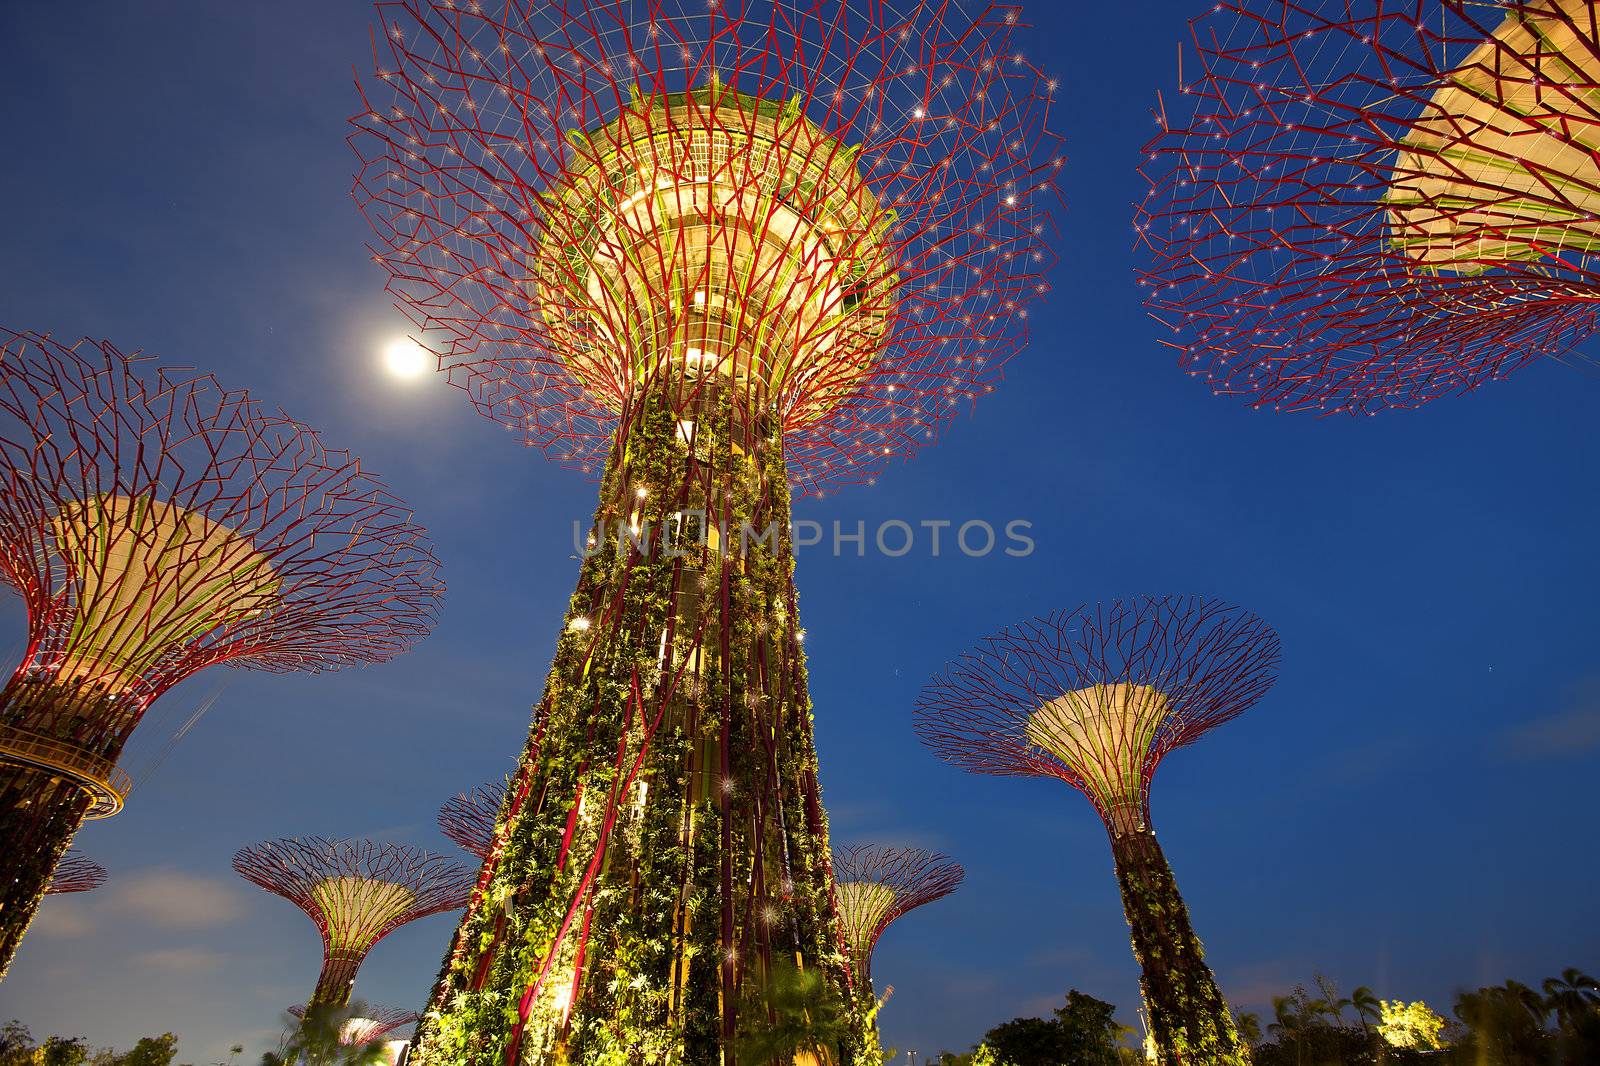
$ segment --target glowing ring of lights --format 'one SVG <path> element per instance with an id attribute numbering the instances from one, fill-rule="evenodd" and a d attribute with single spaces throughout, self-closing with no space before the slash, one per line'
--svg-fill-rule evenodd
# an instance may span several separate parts
<path id="1" fill-rule="evenodd" d="M 0 762 L 8 762 L 55 773 L 82 789 L 90 797 L 91 805 L 84 817 L 88 820 L 108 818 L 120 812 L 133 785 L 131 777 L 112 762 L 69 744 L 13 727 L 0 727 Z"/>

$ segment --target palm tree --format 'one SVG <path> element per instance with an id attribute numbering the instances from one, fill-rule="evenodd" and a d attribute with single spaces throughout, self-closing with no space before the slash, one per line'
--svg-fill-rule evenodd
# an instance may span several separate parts
<path id="1" fill-rule="evenodd" d="M 1369 1031 L 1381 1019 L 1381 1004 L 1379 999 L 1368 986 L 1358 986 L 1351 994 L 1349 1002 L 1357 1014 L 1364 1029 Z"/>
<path id="2" fill-rule="evenodd" d="M 1238 1012 L 1236 1016 L 1236 1026 L 1241 1037 L 1247 1044 L 1253 1046 L 1260 1043 L 1262 1038 L 1262 1029 L 1259 1015 L 1254 1012 Z"/>
<path id="3" fill-rule="evenodd" d="M 1600 982 L 1576 968 L 1569 967 L 1563 970 L 1560 977 L 1546 979 L 1543 983 L 1544 1005 L 1556 1015 L 1558 1026 L 1566 1030 L 1580 1018 L 1590 1013 L 1600 1001 Z"/>
<path id="4" fill-rule="evenodd" d="M 850 1024 L 841 999 L 824 981 L 820 972 L 779 964 L 770 975 L 765 992 L 769 1022 L 739 1037 L 737 1053 L 740 1061 L 748 1063 L 829 1061 L 836 1048 L 850 1036 Z"/>
<path id="5" fill-rule="evenodd" d="M 1267 1028 L 1277 1038 L 1280 1044 L 1292 1039 L 1295 1045 L 1297 1066 L 1303 1061 L 1304 1043 L 1304 1031 L 1308 1021 L 1305 992 L 1298 988 L 1289 996 L 1273 996 L 1272 1001 L 1275 1019 Z"/>

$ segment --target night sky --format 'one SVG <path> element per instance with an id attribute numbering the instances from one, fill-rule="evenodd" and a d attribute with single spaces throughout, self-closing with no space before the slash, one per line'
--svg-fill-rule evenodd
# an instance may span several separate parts
<path id="1" fill-rule="evenodd" d="M 1084 19 L 1078 3 L 1032 3 L 1029 55 L 1062 80 L 1053 124 L 1068 136 L 1056 292 L 1034 311 L 1035 337 L 999 388 L 937 446 L 866 487 L 798 505 L 795 517 L 824 523 L 1029 520 L 1037 548 L 1028 558 L 917 549 L 902 558 L 803 550 L 798 575 L 828 810 L 836 841 L 931 846 L 967 865 L 966 886 L 890 928 L 873 968 L 896 991 L 881 1016 L 886 1046 L 964 1049 L 1000 1020 L 1050 1009 L 1071 986 L 1114 1002 L 1134 1025 L 1138 985 L 1103 830 L 1086 800 L 1057 781 L 970 777 L 934 759 L 911 735 L 910 706 L 927 675 L 977 638 L 1023 616 L 1124 594 L 1198 593 L 1244 604 L 1278 627 L 1285 648 L 1281 681 L 1251 712 L 1168 759 L 1154 782 L 1154 819 L 1226 995 L 1254 1010 L 1315 973 L 1447 1010 L 1455 989 L 1600 965 L 1592 782 L 1600 763 L 1600 657 L 1592 646 L 1600 578 L 1593 448 L 1597 373 L 1551 363 L 1423 410 L 1356 419 L 1251 413 L 1179 372 L 1138 301 L 1129 217 L 1156 88 L 1171 89 L 1191 0 L 1129 0 Z M 121 816 L 87 826 L 77 844 L 112 874 L 102 891 L 47 900 L 0 993 L 0 1017 L 118 1047 L 169 1029 L 181 1035 L 180 1062 L 210 1063 L 242 1041 L 251 1062 L 278 1038 L 280 1011 L 310 993 L 320 957 L 315 927 L 294 908 L 232 875 L 235 848 L 278 835 L 369 835 L 454 852 L 433 823 L 440 801 L 512 769 L 576 573 L 571 527 L 589 517 L 595 486 L 518 445 L 438 377 L 407 385 L 383 374 L 379 351 L 405 328 L 364 248 L 370 233 L 350 201 L 352 68 L 370 69 L 369 7 L 343 2 L 6 4 L 0 13 L 5 239 L 0 242 L 0 323 L 76 337 L 86 333 L 210 371 L 321 429 L 387 480 L 432 531 L 450 589 L 436 634 L 395 663 L 316 677 L 213 668 L 168 694 L 140 729 L 125 764 L 142 780 Z M 400 929 L 374 950 L 356 992 L 375 1004 L 422 1005 L 455 919 L 443 915 Z M 14 663 L 24 633 L 17 599 L 0 604 L 0 653 Z M 183 721 L 213 696 L 216 704 L 163 760 L 162 751 Z"/>

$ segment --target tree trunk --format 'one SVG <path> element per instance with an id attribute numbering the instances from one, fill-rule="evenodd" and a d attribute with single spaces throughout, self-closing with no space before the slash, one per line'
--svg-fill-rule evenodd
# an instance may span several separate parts
<path id="1" fill-rule="evenodd" d="M 502 811 L 504 837 L 490 861 L 485 892 L 468 907 L 418 1035 L 412 1061 L 420 1066 L 505 1066 L 572 1061 L 670 1061 L 692 1066 L 734 1066 L 746 1034 L 772 1025 L 765 987 L 775 967 L 821 972 L 832 995 L 848 1008 L 854 1001 L 838 944 L 793 583 L 787 485 L 779 430 L 766 413 L 750 419 L 712 382 L 699 402 L 652 394 L 626 414 L 602 486 L 595 536 L 567 614 L 531 739 Z"/>
<path id="2" fill-rule="evenodd" d="M 56 866 L 83 820 L 91 797 L 79 786 L 43 770 L 0 761 L 0 853 L 5 857 L 0 868 L 0 979 L 4 974 L 48 887 Z"/>
<path id="3" fill-rule="evenodd" d="M 331 954 L 326 957 L 311 999 L 306 1004 L 308 1014 L 312 1008 L 331 1005 L 341 1007 L 347 1005 L 351 997 L 354 980 L 364 957 L 356 955 Z"/>
<path id="4" fill-rule="evenodd" d="M 1141 983 L 1160 1062 L 1165 1066 L 1244 1066 L 1250 1062 L 1249 1050 L 1237 1033 L 1231 1014 L 1204 959 L 1203 950 L 1166 860 L 1152 832 L 1137 828 L 1113 836 L 1113 849 L 1126 918 L 1130 926 L 1134 953 L 1141 966 Z"/>

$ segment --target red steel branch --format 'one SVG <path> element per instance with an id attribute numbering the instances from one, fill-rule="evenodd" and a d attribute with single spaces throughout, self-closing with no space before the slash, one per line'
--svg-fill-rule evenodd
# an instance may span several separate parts
<path id="1" fill-rule="evenodd" d="M 463 907 L 472 886 L 472 872 L 463 866 L 408 846 L 367 840 L 312 838 L 269 841 L 239 850 L 232 859 L 235 871 L 256 885 L 293 903 L 312 919 L 321 935 L 324 949 L 324 973 L 308 1006 L 347 1002 L 357 970 L 372 946 L 394 929 L 423 917 Z"/>
<path id="2" fill-rule="evenodd" d="M 50 894 L 71 893 L 89 891 L 102 886 L 108 878 L 107 872 L 102 865 L 75 852 L 68 851 L 56 866 L 45 893 Z"/>
<path id="3" fill-rule="evenodd" d="M 951 894 L 966 878 L 963 867 L 941 854 L 923 849 L 860 845 L 842 849 L 833 859 L 845 943 L 852 955 L 857 977 L 864 989 L 871 989 L 871 958 L 879 939 L 888 926 L 912 910 Z"/>
<path id="4" fill-rule="evenodd" d="M 1280 644 L 1274 631 L 1254 614 L 1213 599 L 1166 597 L 1127 599 L 1083 606 L 1005 628 L 946 665 L 918 696 L 914 725 L 923 742 L 942 758 L 972 772 L 1057 777 L 1085 794 L 1111 827 L 1116 797 L 1104 785 L 1117 783 L 1126 768 L 1133 778 L 1135 812 L 1149 825 L 1149 783 L 1164 757 L 1252 706 L 1274 684 Z M 1035 727 L 1040 710 L 1071 693 L 1087 693 L 1080 717 L 1092 719 L 1114 714 L 1141 719 L 1138 726 L 1099 733 L 1091 727 L 1075 751 L 1059 747 Z M 1111 705 L 1110 694 L 1124 686 L 1160 695 L 1160 701 L 1129 708 Z"/>
<path id="5" fill-rule="evenodd" d="M 445 835 L 465 850 L 481 859 L 487 858 L 492 847 L 496 820 L 507 790 L 504 781 L 476 786 L 467 792 L 451 798 L 442 805 L 438 814 L 438 824 Z"/>
<path id="6" fill-rule="evenodd" d="M 1417 0 L 1226 0 L 1193 21 L 1178 94 L 1163 97 L 1142 170 L 1151 185 L 1135 217 L 1147 304 L 1190 373 L 1258 408 L 1363 413 L 1410 407 L 1501 378 L 1539 357 L 1565 358 L 1595 331 L 1600 295 L 1600 46 L 1594 5 L 1583 0 Z"/>
<path id="7" fill-rule="evenodd" d="M 864 376 L 790 375 L 780 394 L 790 479 L 806 490 L 870 480 L 882 463 L 930 441 L 953 414 L 993 388 L 1007 359 L 1025 342 L 1027 303 L 1045 291 L 1052 181 L 1064 158 L 1045 120 L 1054 86 L 1011 43 L 1016 9 L 995 6 L 971 15 L 947 0 L 893 6 L 823 2 L 707 6 L 702 12 L 672 14 L 662 5 L 586 0 L 471 8 L 408 0 L 379 4 L 384 32 L 375 63 L 383 92 L 366 92 L 352 141 L 364 163 L 354 193 L 380 240 L 373 256 L 452 381 L 467 390 L 480 410 L 552 456 L 593 470 L 606 455 L 634 375 L 605 348 L 626 308 L 561 296 L 584 288 L 585 276 L 536 250 L 593 243 L 579 216 L 545 197 L 592 167 L 601 173 L 617 144 L 578 136 L 613 122 L 629 104 L 715 84 L 795 111 L 815 126 L 832 165 L 845 150 L 882 213 L 835 237 L 839 249 L 881 245 L 894 272 L 891 297 L 874 306 L 885 330 Z M 585 202 L 634 196 L 638 175 L 618 174 L 611 185 L 589 173 Z M 572 364 L 578 347 L 599 350 L 582 369 Z M 667 306 L 671 293 L 652 291 L 643 304 Z M 654 251 L 665 262 L 676 254 L 663 242 Z"/>

